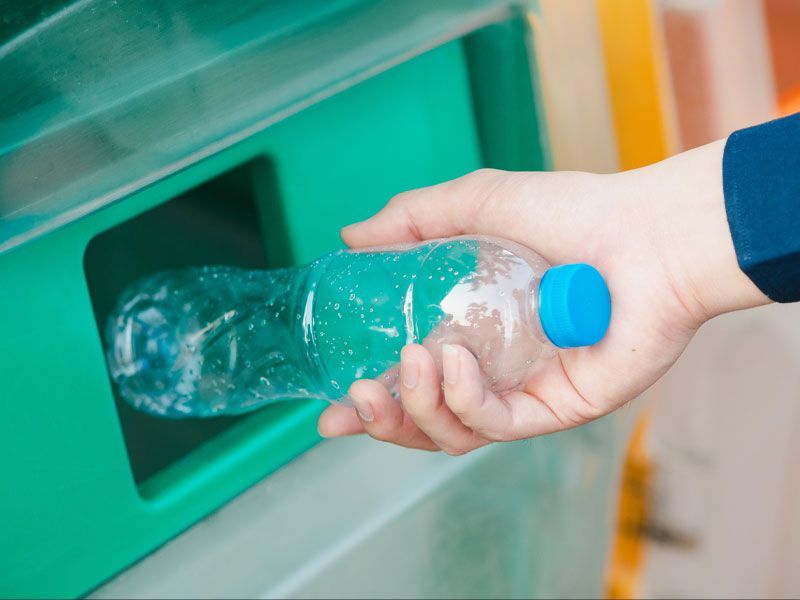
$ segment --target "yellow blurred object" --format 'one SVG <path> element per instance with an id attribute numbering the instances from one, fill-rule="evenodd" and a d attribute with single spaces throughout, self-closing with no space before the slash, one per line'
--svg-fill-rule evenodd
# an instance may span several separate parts
<path id="1" fill-rule="evenodd" d="M 674 138 L 674 119 L 668 93 L 664 47 L 653 5 L 649 0 L 596 0 L 611 106 L 616 133 L 620 166 L 623 170 L 641 167 L 665 159 L 676 145 Z M 646 412 L 637 424 L 629 446 L 621 483 L 617 534 L 609 567 L 608 597 L 616 600 L 637 597 L 643 567 L 648 490 L 651 479 L 652 466 L 647 454 L 645 441 L 649 420 Z"/>
<path id="2" fill-rule="evenodd" d="M 618 522 L 616 540 L 609 573 L 608 597 L 615 600 L 633 598 L 638 596 L 639 583 L 642 570 L 645 538 L 644 534 L 648 517 L 647 511 L 649 486 L 651 479 L 652 465 L 646 449 L 646 435 L 649 422 L 649 411 L 640 416 L 629 445 L 623 473 L 618 510 Z"/>
<path id="3" fill-rule="evenodd" d="M 616 130 L 620 165 L 623 170 L 640 167 L 664 159 L 674 146 L 671 111 L 668 99 L 662 37 L 658 28 L 654 8 L 649 0 L 596 0 L 597 9 L 613 116 Z"/>

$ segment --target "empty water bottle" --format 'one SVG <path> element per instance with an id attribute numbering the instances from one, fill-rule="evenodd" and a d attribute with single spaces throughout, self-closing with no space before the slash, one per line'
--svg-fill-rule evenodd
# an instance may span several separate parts
<path id="1" fill-rule="evenodd" d="M 106 326 L 109 370 L 122 395 L 134 407 L 156 415 L 177 418 L 242 413 L 270 403 L 290 399 L 317 398 L 346 403 L 346 390 L 356 378 L 377 378 L 396 394 L 399 353 L 404 344 L 423 343 L 441 365 L 441 344 L 462 344 L 476 356 L 489 387 L 499 393 L 520 388 L 546 358 L 553 357 L 558 349 L 591 345 L 602 339 L 610 322 L 610 296 L 602 276 L 591 265 L 575 264 L 552 267 L 532 250 L 509 241 L 485 237 L 458 237 L 396 247 L 332 252 L 304 267 L 259 271 L 217 266 L 162 272 L 136 283 L 125 292 Z"/>

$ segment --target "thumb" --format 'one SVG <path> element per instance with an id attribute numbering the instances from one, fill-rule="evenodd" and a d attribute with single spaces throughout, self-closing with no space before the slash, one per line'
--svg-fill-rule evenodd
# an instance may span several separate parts
<path id="1" fill-rule="evenodd" d="M 392 198 L 387 205 L 371 218 L 344 228 L 341 232 L 342 239 L 351 248 L 419 241 L 428 239 L 466 234 L 508 235 L 509 220 L 513 221 L 516 185 L 517 179 L 525 174 L 489 169 L 481 169 L 451 181 L 402 193 Z"/>

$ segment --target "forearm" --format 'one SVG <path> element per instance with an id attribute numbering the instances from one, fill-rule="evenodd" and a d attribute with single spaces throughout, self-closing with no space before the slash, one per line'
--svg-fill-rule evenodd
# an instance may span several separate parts
<path id="1" fill-rule="evenodd" d="M 765 304 L 771 301 L 740 267 L 728 219 L 723 184 L 723 157 L 726 140 L 720 140 L 687 152 L 682 153 L 660 163 L 624 174 L 640 189 L 648 208 L 653 236 L 669 272 L 673 274 L 673 285 L 687 307 L 701 322 L 723 313 Z"/>

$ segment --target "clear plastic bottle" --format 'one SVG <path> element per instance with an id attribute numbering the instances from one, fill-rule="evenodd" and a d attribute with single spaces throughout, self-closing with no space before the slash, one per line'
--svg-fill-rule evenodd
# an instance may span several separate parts
<path id="1" fill-rule="evenodd" d="M 551 267 L 532 250 L 506 240 L 484 237 L 459 237 L 403 246 L 330 253 L 304 267 L 267 271 L 253 271 L 217 266 L 163 272 L 137 282 L 124 293 L 106 328 L 110 372 L 123 397 L 136 408 L 161 416 L 175 418 L 238 414 L 281 400 L 312 397 L 347 403 L 346 392 L 353 380 L 376 377 L 396 393 L 399 354 L 403 344 L 424 343 L 440 364 L 442 343 L 462 344 L 476 356 L 490 388 L 499 393 L 520 388 L 544 359 L 554 356 L 557 349 L 596 344 L 604 335 L 610 319 L 610 296 L 602 276 L 590 265 L 578 264 Z"/>

